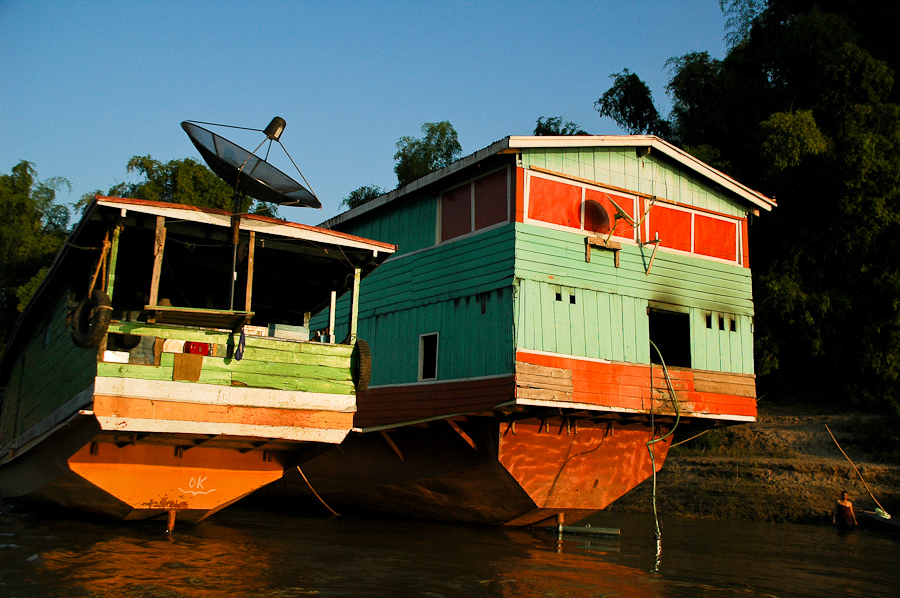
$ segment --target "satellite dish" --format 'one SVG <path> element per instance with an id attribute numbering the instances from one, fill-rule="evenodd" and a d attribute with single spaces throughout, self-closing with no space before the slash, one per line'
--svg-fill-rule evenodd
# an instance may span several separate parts
<path id="1" fill-rule="evenodd" d="M 263 159 L 239 146 L 191 121 L 185 121 L 180 124 L 211 170 L 236 190 L 258 200 L 289 206 L 323 207 L 314 193 Z M 279 138 L 285 126 L 285 121 L 276 116 L 263 132 L 268 140 L 277 142 L 281 145 Z"/>

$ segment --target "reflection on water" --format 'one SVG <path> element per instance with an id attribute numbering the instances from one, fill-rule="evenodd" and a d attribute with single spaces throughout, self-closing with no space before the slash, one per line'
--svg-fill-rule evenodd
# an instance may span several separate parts
<path id="1" fill-rule="evenodd" d="M 179 526 L 171 538 L 164 533 L 164 522 L 121 525 L 34 514 L 20 507 L 0 502 L 0 596 L 22 598 L 57 596 L 152 598 L 214 597 L 371 596 L 649 597 L 746 596 L 896 596 L 900 540 L 863 532 L 843 536 L 826 527 L 662 519 L 662 551 L 657 568 L 653 517 L 605 513 L 588 521 L 596 527 L 619 527 L 622 536 L 563 536 L 541 530 L 496 529 L 420 522 L 310 517 L 230 508 L 197 526 Z"/>

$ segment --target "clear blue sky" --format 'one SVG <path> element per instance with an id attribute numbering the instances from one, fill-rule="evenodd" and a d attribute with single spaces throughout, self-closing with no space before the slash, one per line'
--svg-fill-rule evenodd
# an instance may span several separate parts
<path id="1" fill-rule="evenodd" d="M 707 51 L 716 58 L 725 55 L 725 19 L 716 0 L 624 1 L 373 1 L 281 2 L 262 0 L 245 2 L 21 0 L 0 0 L 0 172 L 6 173 L 22 159 L 34 162 L 41 179 L 62 175 L 74 188 L 61 199 L 74 202 L 83 194 L 127 180 L 126 164 L 133 155 L 150 155 L 157 160 L 200 157 L 178 124 L 189 119 L 263 129 L 276 114 L 288 122 L 281 140 L 323 203 L 323 209 L 281 208 L 283 218 L 314 225 L 338 213 L 339 200 L 364 183 L 395 188 L 394 155 L 400 136 L 421 136 L 421 123 L 449 120 L 457 130 L 464 156 L 508 135 L 529 135 L 539 116 L 561 116 L 593 134 L 621 133 L 611 120 L 599 117 L 592 105 L 610 85 L 609 75 L 628 67 L 648 83 L 659 108 L 668 113 L 666 59 L 695 51 Z M 225 130 L 229 138 L 251 150 L 263 137 Z M 288 174 L 297 174 L 276 145 L 272 160 Z"/>

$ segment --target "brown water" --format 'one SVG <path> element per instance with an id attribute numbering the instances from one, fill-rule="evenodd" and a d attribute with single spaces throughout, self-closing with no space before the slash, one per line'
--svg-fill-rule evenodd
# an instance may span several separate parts
<path id="1" fill-rule="evenodd" d="M 558 536 L 541 530 L 510 530 L 408 521 L 313 517 L 231 508 L 195 526 L 179 526 L 169 538 L 162 522 L 121 525 L 33 513 L 23 507 L 0 502 L 0 598 L 89 597 L 168 598 L 196 597 L 393 596 L 458 597 L 488 596 L 559 597 L 605 596 L 612 597 L 897 596 L 900 577 L 900 540 L 863 531 L 842 536 L 829 527 L 687 520 L 662 517 L 662 550 L 658 559 L 652 517 L 609 513 L 588 520 L 596 527 L 620 527 L 620 537 Z"/>

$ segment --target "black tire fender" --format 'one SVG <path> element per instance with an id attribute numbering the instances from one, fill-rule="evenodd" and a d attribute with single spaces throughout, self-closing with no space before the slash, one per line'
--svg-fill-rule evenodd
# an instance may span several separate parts
<path id="1" fill-rule="evenodd" d="M 351 358 L 351 368 L 352 376 L 357 392 L 366 390 L 369 384 L 371 376 L 371 354 L 369 346 L 365 340 L 357 339 Z"/>
<path id="2" fill-rule="evenodd" d="M 94 290 L 89 299 L 85 298 L 77 305 L 72 318 L 72 337 L 76 346 L 83 348 L 91 348 L 97 346 L 107 331 L 112 315 L 112 305 L 109 296 L 103 290 Z"/>

